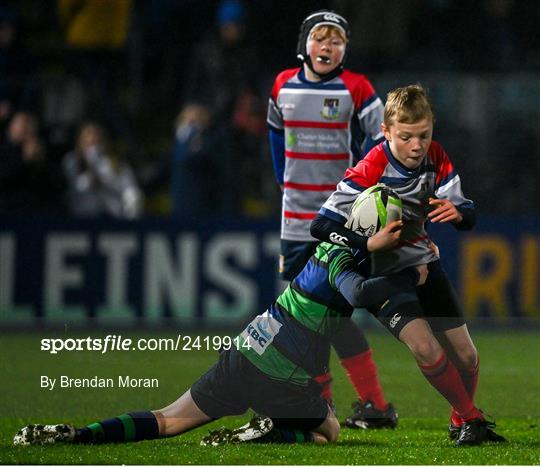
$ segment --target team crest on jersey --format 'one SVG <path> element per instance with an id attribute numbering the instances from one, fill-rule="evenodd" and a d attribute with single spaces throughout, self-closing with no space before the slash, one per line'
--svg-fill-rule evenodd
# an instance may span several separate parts
<path id="1" fill-rule="evenodd" d="M 336 119 L 340 116 L 340 112 L 338 111 L 339 105 L 339 99 L 335 98 L 325 98 L 323 102 L 323 108 L 321 112 L 321 116 L 326 119 L 332 120 Z"/>

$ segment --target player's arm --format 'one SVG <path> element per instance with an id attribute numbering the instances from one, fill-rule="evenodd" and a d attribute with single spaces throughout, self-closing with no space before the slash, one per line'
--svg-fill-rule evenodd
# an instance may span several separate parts
<path id="1" fill-rule="evenodd" d="M 449 199 L 437 199 L 433 198 L 428 202 L 434 209 L 428 213 L 429 220 L 434 223 L 438 222 L 443 223 L 450 222 L 459 230 L 471 230 L 474 226 L 476 222 L 476 214 L 474 208 L 474 206 L 466 204 L 458 207 Z"/>
<path id="2" fill-rule="evenodd" d="M 361 130 L 365 136 L 361 146 L 362 155 L 366 155 L 373 148 L 383 141 L 384 141 L 384 136 L 381 127 L 384 115 L 384 106 L 381 100 L 371 85 L 369 83 L 369 92 L 371 94 L 362 104 L 357 113 Z"/>
<path id="3" fill-rule="evenodd" d="M 415 268 L 408 268 L 398 273 L 389 275 L 370 278 L 366 278 L 352 271 L 343 274 L 337 279 L 336 283 L 340 292 L 351 305 L 356 308 L 372 306 L 382 302 L 386 300 L 393 295 L 415 287 L 420 282 L 420 274 Z"/>
<path id="4" fill-rule="evenodd" d="M 267 121 L 269 129 L 269 139 L 273 165 L 275 178 L 279 185 L 283 188 L 285 165 L 285 146 L 284 123 L 283 116 L 276 102 L 274 95 L 278 92 L 274 88 L 268 102 Z"/>
<path id="5" fill-rule="evenodd" d="M 362 236 L 344 227 L 344 223 L 332 219 L 323 214 L 319 213 L 312 222 L 310 228 L 310 232 L 312 236 L 320 240 L 353 248 L 359 249 L 365 252 L 367 251 L 367 245 L 368 237 Z"/>
<path id="6" fill-rule="evenodd" d="M 401 220 L 395 221 L 390 223 L 374 235 L 370 237 L 363 236 L 347 228 L 340 222 L 329 218 L 319 213 L 312 223 L 310 229 L 311 235 L 323 241 L 346 246 L 360 250 L 364 253 L 385 250 L 394 247 L 398 244 L 401 231 L 403 224 Z"/>
<path id="7" fill-rule="evenodd" d="M 381 136 L 380 138 L 375 138 L 369 135 L 367 135 L 362 143 L 361 148 L 363 155 L 367 154 L 370 150 L 383 141 L 384 141 L 384 137 Z"/>
<path id="8" fill-rule="evenodd" d="M 371 140 L 371 145 L 368 147 L 369 141 L 364 142 L 366 153 L 373 147 L 385 139 L 381 127 L 384 115 L 384 105 L 379 97 L 371 87 L 372 93 L 363 103 L 358 112 L 359 123 L 362 130 Z"/>
<path id="9" fill-rule="evenodd" d="M 355 116 L 364 139 L 361 143 L 361 150 L 362 156 L 367 154 L 370 150 L 384 140 L 384 136 L 381 127 L 384 115 L 384 106 L 381 100 L 370 81 L 364 76 L 353 74 L 347 74 L 342 77 L 351 94 L 355 107 Z"/>
<path id="10" fill-rule="evenodd" d="M 410 290 L 417 285 L 422 285 L 426 280 L 428 271 L 426 265 L 422 265 L 415 267 L 407 268 L 395 274 L 368 278 L 359 271 L 355 266 L 358 258 L 354 258 L 349 254 L 343 253 L 330 264 L 330 278 L 334 285 L 350 304 L 354 307 L 365 307 L 374 305 L 383 302 L 391 296 L 406 290 Z"/>
<path id="11" fill-rule="evenodd" d="M 436 170 L 436 176 L 435 197 L 430 199 L 429 203 L 433 209 L 428 215 L 428 219 L 432 222 L 448 223 L 452 223 L 457 230 L 470 230 L 475 226 L 476 218 L 474 203 L 465 197 L 462 190 L 460 177 L 445 150 L 438 143 L 432 142 L 434 148 L 433 159 Z"/>
<path id="12" fill-rule="evenodd" d="M 284 181 L 285 161 L 285 148 L 284 131 L 269 125 L 269 136 L 270 144 L 274 173 L 276 180 L 280 186 L 283 186 Z"/>

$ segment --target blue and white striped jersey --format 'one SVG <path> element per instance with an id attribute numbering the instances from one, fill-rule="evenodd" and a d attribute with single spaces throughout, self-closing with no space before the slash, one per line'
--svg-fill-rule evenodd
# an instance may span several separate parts
<path id="1" fill-rule="evenodd" d="M 433 140 L 423 163 L 416 170 L 407 170 L 392 154 L 387 141 L 374 147 L 355 167 L 347 170 L 345 177 L 338 185 L 336 191 L 329 197 L 320 210 L 320 214 L 342 224 L 346 224 L 352 204 L 360 192 L 378 183 L 384 183 L 393 189 L 401 198 L 403 205 L 403 219 L 404 223 L 400 243 L 394 250 L 372 253 L 372 274 L 381 275 L 399 271 L 406 267 L 429 263 L 438 259 L 425 228 L 428 213 L 431 207 L 428 203 L 430 197 L 448 199 L 461 211 L 474 210 L 474 203 L 463 195 L 460 178 L 448 156 L 440 144 Z"/>

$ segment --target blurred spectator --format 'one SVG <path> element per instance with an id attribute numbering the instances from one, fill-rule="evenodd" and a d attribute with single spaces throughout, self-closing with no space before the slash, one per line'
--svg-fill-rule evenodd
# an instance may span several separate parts
<path id="1" fill-rule="evenodd" d="M 13 116 L 7 128 L 5 137 L 0 145 L 0 209 L 4 211 L 36 211 L 55 210 L 60 208 L 59 200 L 62 187 L 60 179 L 54 175 L 56 171 L 47 158 L 46 146 L 39 135 L 38 122 L 34 114 L 27 111 L 16 111 Z"/>
<path id="2" fill-rule="evenodd" d="M 186 70 L 194 54 L 195 44 L 199 44 L 214 25 L 215 7 L 216 1 L 184 0 L 154 0 L 134 2 L 130 31 L 130 74 L 136 88 L 136 104 L 140 109 L 143 105 L 170 109 L 169 104 L 174 103 L 176 112 L 183 95 L 183 88 Z"/>
<path id="3" fill-rule="evenodd" d="M 260 156 L 262 131 L 264 126 L 264 109 L 261 103 L 258 90 L 259 61 L 256 48 L 248 39 L 246 30 L 248 13 L 244 4 L 239 0 L 220 0 L 217 10 L 217 31 L 212 31 L 196 48 L 187 75 L 187 85 L 184 91 L 184 102 L 197 102 L 196 106 L 189 103 L 180 113 L 177 123 L 176 138 L 173 153 L 174 164 L 172 178 L 173 212 L 178 217 L 197 214 L 218 213 L 225 215 L 238 215 L 244 212 L 246 196 L 254 194 L 253 186 L 259 188 L 260 172 L 256 170 L 260 162 L 255 157 Z M 220 195 L 218 203 L 210 194 L 216 192 L 215 185 L 210 191 L 202 184 L 211 172 L 213 176 L 213 183 L 218 183 Z M 259 177 L 249 177 L 255 171 Z M 196 200 L 186 198 L 190 194 Z M 212 125 L 209 117 L 212 113 Z"/>
<path id="4" fill-rule="evenodd" d="M 474 3 L 463 0 L 395 0 L 378 2 L 373 0 L 275 0 L 271 2 L 239 0 L 56 0 L 51 9 L 50 3 L 33 0 L 0 1 L 0 130 L 2 181 L 8 179 L 17 160 L 28 177 L 39 165 L 45 174 L 29 192 L 39 191 L 40 181 L 54 175 L 54 167 L 72 147 L 73 135 L 83 117 L 99 120 L 112 130 L 122 149 L 138 167 L 153 166 L 146 174 L 139 172 L 140 185 L 156 201 L 155 214 L 169 213 L 169 195 L 182 183 L 184 192 L 172 203 L 180 216 L 189 184 L 175 179 L 175 188 L 170 192 L 168 185 L 177 170 L 200 174 L 194 154 L 200 155 L 200 165 L 209 167 L 220 191 L 219 202 L 205 200 L 211 213 L 261 215 L 272 196 L 277 196 L 267 158 L 260 156 L 268 148 L 266 138 L 258 136 L 260 98 L 264 101 L 276 71 L 296 66 L 293 54 L 282 53 L 297 43 L 296 23 L 310 10 L 327 6 L 351 17 L 352 32 L 357 31 L 359 40 L 352 44 L 348 60 L 352 68 L 382 72 L 373 79 L 387 83 L 386 90 L 406 82 L 428 81 L 434 72 L 438 75 L 431 88 L 440 101 L 449 103 L 439 117 L 453 123 L 457 143 L 483 153 L 485 140 L 497 135 L 497 122 L 506 118 L 487 109 L 504 94 L 514 113 L 528 112 L 533 123 L 539 113 L 533 103 L 538 100 L 537 75 L 540 64 L 540 4 L 532 0 L 482 0 Z M 22 145 L 7 141 L 7 127 L 17 109 L 30 110 L 39 116 L 39 139 L 44 149 L 40 164 L 22 165 L 22 156 L 18 159 L 5 154 L 22 153 Z M 181 154 L 172 170 L 168 127 L 178 110 L 180 105 L 197 101 L 211 117 L 207 127 L 176 143 Z M 466 166 L 489 166 L 493 173 L 505 173 L 491 153 Z M 56 205 L 50 196 L 59 191 L 55 180 L 53 190 L 45 190 L 45 196 L 22 204 Z M 20 183 L 16 190 L 0 187 L 3 206 L 24 191 Z M 501 85 L 494 95 L 481 73 L 492 71 Z M 497 191 L 493 176 L 479 190 L 488 201 Z M 159 162 L 143 158 L 146 153 L 163 155 Z M 489 150 L 505 156 L 500 145 Z M 456 118 L 456 108 L 469 117 Z M 533 124 L 532 135 L 538 139 L 538 129 Z M 468 139 L 464 137 L 460 129 L 467 128 Z M 141 131 L 131 132 L 132 125 L 137 125 Z M 527 72 L 505 75 L 506 71 Z M 64 29 L 56 27 L 61 19 Z"/>
<path id="5" fill-rule="evenodd" d="M 126 64 L 126 48 L 133 0 L 116 0 L 112 1 L 94 0 L 57 0 L 58 13 L 65 30 L 65 40 L 70 56 L 70 71 L 84 83 L 89 94 L 88 105 L 88 113 L 94 117 L 104 121 L 114 132 L 126 139 L 132 151 L 138 149 L 124 111 L 119 102 L 120 93 L 125 92 Z"/>
<path id="6" fill-rule="evenodd" d="M 68 184 L 68 203 L 70 210 L 74 215 L 84 217 L 109 216 L 117 218 L 130 219 L 139 217 L 142 212 L 142 196 L 131 168 L 117 156 L 112 153 L 104 128 L 96 123 L 85 123 L 80 127 L 75 149 L 65 155 L 63 162 L 63 171 Z"/>
<path id="7" fill-rule="evenodd" d="M 275 197 L 279 190 L 275 190 L 274 184 L 265 183 L 265 180 L 274 182 L 265 174 L 272 171 L 271 160 L 270 156 L 267 152 L 267 142 L 265 110 L 266 103 L 261 97 L 250 91 L 247 91 L 238 96 L 232 115 L 232 121 L 225 140 L 227 150 L 230 155 L 228 163 L 223 169 L 223 174 L 226 181 L 225 185 L 228 192 L 229 208 L 227 214 L 234 215 L 239 212 L 250 217 L 260 217 L 269 215 L 273 207 L 277 205 L 278 201 Z"/>
<path id="8" fill-rule="evenodd" d="M 231 121 L 217 126 L 213 117 L 205 106 L 195 103 L 187 104 L 178 115 L 175 126 L 175 137 L 172 150 L 172 166 L 170 166 L 172 212 L 176 219 L 200 219 L 211 215 L 232 216 L 236 217 L 240 215 L 257 216 L 267 215 L 273 201 L 266 198 L 265 185 L 262 181 L 265 172 L 261 168 L 265 159 L 262 155 L 263 145 L 261 139 L 265 129 L 264 105 L 259 97 L 252 93 L 244 92 L 238 99 L 232 113 Z M 211 187 L 205 182 L 211 179 Z"/>
<path id="9" fill-rule="evenodd" d="M 37 61 L 24 44 L 22 39 L 20 18 L 17 11 L 7 6 L 0 6 L 0 131 L 4 132 L 14 109 L 20 108 L 35 109 L 39 103 L 38 92 L 39 86 L 37 73 L 38 69 Z"/>
<path id="10" fill-rule="evenodd" d="M 256 49 L 247 39 L 246 30 L 247 12 L 243 3 L 239 0 L 223 0 L 218 4 L 217 19 L 218 30 L 210 33 L 196 48 L 187 72 L 186 87 L 184 93 L 184 102 L 197 101 L 207 106 L 212 112 L 217 122 L 224 120 L 229 121 L 236 101 L 239 95 L 248 89 L 256 92 L 258 84 L 257 77 L 259 70 L 259 62 Z"/>
<path id="11" fill-rule="evenodd" d="M 171 160 L 171 198 L 173 215 L 178 219 L 190 218 L 195 219 L 218 213 L 224 196 L 227 196 L 220 184 L 222 177 L 219 165 L 219 159 L 213 160 L 214 155 L 224 156 L 217 146 L 218 139 L 214 135 L 212 127 L 210 114 L 204 106 L 193 103 L 185 106 L 178 116 L 175 123 L 175 137 L 172 149 Z M 211 187 L 205 183 L 211 175 Z M 216 193 L 220 193 L 220 197 L 216 197 Z"/>

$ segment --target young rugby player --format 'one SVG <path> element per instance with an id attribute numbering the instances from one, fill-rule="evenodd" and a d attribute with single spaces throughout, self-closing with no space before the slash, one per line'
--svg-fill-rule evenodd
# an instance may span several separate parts
<path id="1" fill-rule="evenodd" d="M 60 442 L 79 443 L 103 443 L 136 441 L 177 435 L 222 417 L 243 414 L 249 407 L 264 416 L 255 416 L 247 425 L 235 430 L 220 430 L 210 433 L 201 444 L 214 445 L 230 442 L 248 441 L 293 443 L 298 442 L 326 443 L 337 440 L 340 427 L 333 411 L 321 396 L 321 387 L 313 378 L 320 370 L 321 355 L 329 352 L 328 337 L 338 330 L 341 317 L 351 315 L 353 307 L 373 305 L 389 298 L 392 294 L 405 289 L 414 290 L 415 286 L 425 280 L 428 268 L 410 268 L 397 274 L 365 280 L 359 271 L 351 249 L 322 242 L 304 269 L 263 315 L 257 316 L 240 335 L 242 344 L 220 354 L 219 361 L 176 401 L 160 410 L 128 413 L 77 429 L 70 425 L 27 425 L 15 435 L 14 444 L 44 444 Z M 397 246 L 402 221 L 389 221 L 387 225 L 370 239 L 370 244 L 375 250 Z"/>
<path id="2" fill-rule="evenodd" d="M 276 77 L 270 96 L 267 116 L 275 175 L 283 191 L 282 202 L 280 273 L 282 280 L 291 281 L 299 273 L 315 250 L 317 242 L 310 234 L 309 225 L 324 202 L 335 189 L 346 170 L 362 157 L 361 145 L 365 139 L 372 144 L 383 140 L 382 130 L 383 106 L 370 81 L 363 75 L 343 69 L 350 32 L 347 21 L 333 11 L 321 10 L 308 15 L 301 25 L 296 52 L 302 63 L 301 67 L 283 71 Z M 361 329 L 352 321 L 342 320 L 340 331 L 331 342 L 358 395 L 359 401 L 353 404 L 354 412 L 344 423 L 353 428 L 396 427 L 397 415 L 393 407 L 384 397 L 370 347 Z M 331 374 L 326 360 L 326 366 L 316 378 L 324 387 L 324 396 L 331 402 Z"/>
<path id="3" fill-rule="evenodd" d="M 432 139 L 434 119 L 431 105 L 424 89 L 417 84 L 390 91 L 387 97 L 382 128 L 386 141 L 373 148 L 354 168 L 348 170 L 336 190 L 324 204 L 311 226 L 313 237 L 332 242 L 338 237 L 341 243 L 365 251 L 371 251 L 367 238 L 359 235 L 344 227 L 350 207 L 357 195 L 374 184 L 385 183 L 396 191 L 402 199 L 404 224 L 399 247 L 390 251 L 375 251 L 371 256 L 373 274 L 378 275 L 391 273 L 417 264 L 428 264 L 429 274 L 426 283 L 415 293 L 395 294 L 377 310 L 371 309 L 393 334 L 410 348 L 425 378 L 450 402 L 452 409 L 448 434 L 458 445 L 477 444 L 486 441 L 501 441 L 505 439 L 492 432 L 493 424 L 488 423 L 482 412 L 473 404 L 478 380 L 479 360 L 455 293 L 440 263 L 437 249 L 433 247 L 424 227 L 426 222 L 452 223 L 459 230 L 470 230 L 475 222 L 474 204 L 462 194 L 460 178 L 442 146 Z"/>

